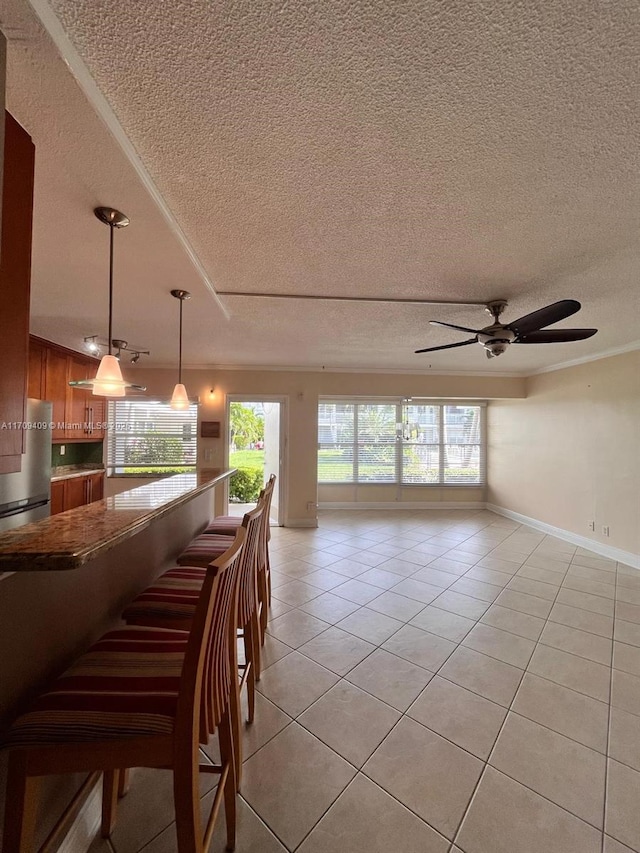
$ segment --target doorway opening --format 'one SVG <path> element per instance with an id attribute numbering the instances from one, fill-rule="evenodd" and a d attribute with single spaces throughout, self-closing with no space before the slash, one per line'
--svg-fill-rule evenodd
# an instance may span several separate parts
<path id="1" fill-rule="evenodd" d="M 229 480 L 229 514 L 241 516 L 256 505 L 259 493 L 271 475 L 275 474 L 277 478 L 271 506 L 270 519 L 272 524 L 280 525 L 284 524 L 283 487 L 283 459 L 286 440 L 285 433 L 285 399 L 229 396 L 227 401 L 228 447 L 228 466 L 238 470 Z"/>

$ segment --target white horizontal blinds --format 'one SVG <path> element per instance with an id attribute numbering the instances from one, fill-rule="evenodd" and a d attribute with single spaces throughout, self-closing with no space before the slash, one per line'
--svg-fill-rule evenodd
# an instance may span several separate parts
<path id="1" fill-rule="evenodd" d="M 484 451 L 485 407 L 480 404 L 433 403 L 429 401 L 395 402 L 323 401 L 319 404 L 318 439 L 318 482 L 323 483 L 401 483 L 407 485 L 472 485 L 485 483 L 485 455 Z"/>
<path id="2" fill-rule="evenodd" d="M 195 467 L 197 448 L 197 405 L 193 402 L 186 411 L 172 410 L 167 403 L 152 400 L 124 399 L 109 402 L 108 458 L 107 467 L 111 473 L 141 473 L 166 470 L 188 470 Z"/>
<path id="3" fill-rule="evenodd" d="M 375 482 L 380 483 L 392 483 L 397 482 L 396 448 L 397 442 L 397 406 L 393 404 L 367 404 L 356 405 L 357 423 L 357 442 L 356 447 L 357 481 L 361 483 Z"/>
<path id="4" fill-rule="evenodd" d="M 440 463 L 441 405 L 422 405 L 410 404 L 402 407 L 403 440 L 402 445 L 402 482 L 409 484 L 440 483 Z"/>
<path id="5" fill-rule="evenodd" d="M 351 403 L 333 402 L 320 402 L 318 413 L 318 481 L 324 483 L 355 483 L 354 463 L 355 459 L 355 405 Z"/>
<path id="6" fill-rule="evenodd" d="M 483 414 L 481 406 L 443 405 L 443 483 L 448 484 L 478 484 L 484 481 L 482 441 L 482 425 Z"/>

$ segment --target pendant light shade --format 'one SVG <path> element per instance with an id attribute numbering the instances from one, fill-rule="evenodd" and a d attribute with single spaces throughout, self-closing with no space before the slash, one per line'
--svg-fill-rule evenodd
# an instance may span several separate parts
<path id="1" fill-rule="evenodd" d="M 92 392 L 95 395 L 108 396 L 125 396 L 125 385 L 122 375 L 118 359 L 112 355 L 105 355 L 101 360 L 93 385 Z"/>
<path id="2" fill-rule="evenodd" d="M 175 385 L 172 397 L 170 403 L 171 408 L 175 410 L 184 410 L 188 409 L 190 404 L 185 386 L 183 384 L 179 383 Z"/>
<path id="3" fill-rule="evenodd" d="M 112 353 L 113 280 L 113 264 L 114 230 L 128 226 L 130 221 L 123 213 L 111 208 L 100 207 L 93 210 L 96 217 L 110 228 L 109 288 L 108 348 L 108 354 L 102 357 L 95 379 L 85 380 L 75 380 L 69 382 L 69 386 L 90 389 L 93 395 L 109 397 L 121 397 L 125 395 L 127 389 L 145 391 L 146 387 L 126 382 L 123 378 L 118 360 Z"/>
<path id="4" fill-rule="evenodd" d="M 179 322 L 179 363 L 178 382 L 175 386 L 170 403 L 170 407 L 175 410 L 187 410 L 190 404 L 186 389 L 182 381 L 182 352 L 183 306 L 184 300 L 189 299 L 191 295 L 189 292 L 182 290 L 172 290 L 171 295 L 178 299 L 180 303 Z"/>

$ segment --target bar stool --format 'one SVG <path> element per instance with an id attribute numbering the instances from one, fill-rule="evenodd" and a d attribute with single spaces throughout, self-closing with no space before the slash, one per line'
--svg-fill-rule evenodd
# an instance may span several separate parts
<path id="1" fill-rule="evenodd" d="M 121 770 L 132 766 L 172 768 L 178 852 L 203 853 L 210 847 L 214 824 L 224 798 L 228 849 L 235 847 L 236 805 L 236 781 L 230 698 L 233 677 L 229 645 L 235 644 L 237 603 L 239 594 L 239 563 L 246 532 L 240 529 L 230 549 L 208 568 L 189 632 L 138 626 L 108 632 L 71 666 L 10 728 L 2 745 L 10 751 L 3 842 L 6 853 L 31 853 L 37 810 L 39 777 L 53 774 L 92 771 L 104 771 L 102 835 L 108 838 L 114 825 Z M 201 825 L 198 772 L 216 772 L 220 779 L 204 834 Z M 221 765 L 199 764 L 199 745 L 212 725 L 218 730 Z"/>
<path id="2" fill-rule="evenodd" d="M 271 583 L 269 549 L 268 544 L 271 538 L 270 521 L 270 509 L 276 481 L 276 474 L 271 474 L 267 483 L 260 494 L 260 499 L 266 498 L 266 517 L 264 521 L 264 540 L 258 573 L 258 588 L 260 608 L 261 644 L 264 645 L 269 610 L 271 603 Z M 203 535 L 233 535 L 240 523 L 239 516 L 219 516 L 213 520 L 209 526 L 203 531 Z"/>
<path id="3" fill-rule="evenodd" d="M 240 524 L 241 520 L 239 516 L 224 515 L 215 517 L 209 525 L 203 532 L 205 534 L 233 535 Z M 277 475 L 271 474 L 267 483 L 260 493 L 259 500 L 267 494 L 268 496 L 267 515 L 269 515 L 272 497 Z"/>
<path id="4" fill-rule="evenodd" d="M 260 644 L 264 646 L 271 598 L 271 585 L 270 564 L 268 543 L 271 537 L 269 515 L 276 479 L 275 475 L 271 475 L 265 487 L 260 494 L 259 502 L 264 502 L 265 507 L 260 536 L 257 572 L 258 600 L 260 631 Z M 177 559 L 178 565 L 203 565 L 214 557 L 227 542 L 226 536 L 231 535 L 233 530 L 237 528 L 235 517 L 227 516 L 218 518 L 183 551 Z M 226 524 L 232 519 L 233 523 Z"/>
<path id="5" fill-rule="evenodd" d="M 255 714 L 255 686 L 259 656 L 259 631 L 256 586 L 256 567 L 258 558 L 260 535 L 265 506 L 263 501 L 253 510 L 245 514 L 240 529 L 246 532 L 245 543 L 239 566 L 239 585 L 237 623 L 242 635 L 244 646 L 244 664 L 238 665 L 235 645 L 230 649 L 233 667 L 241 671 L 242 675 L 239 684 L 231 692 L 232 713 L 235 748 L 237 784 L 241 783 L 242 753 L 239 692 L 246 685 L 248 704 L 248 721 L 253 722 Z M 192 620 L 199 598 L 206 571 L 202 566 L 179 566 L 164 573 L 149 587 L 137 596 L 123 611 L 122 617 L 129 624 L 190 630 Z"/>

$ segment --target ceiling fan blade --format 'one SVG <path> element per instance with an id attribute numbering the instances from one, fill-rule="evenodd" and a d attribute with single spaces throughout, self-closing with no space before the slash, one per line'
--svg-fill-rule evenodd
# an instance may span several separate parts
<path id="1" fill-rule="evenodd" d="M 477 338 L 473 338 L 468 340 L 456 343 L 417 350 L 415 352 L 416 354 L 421 353 L 430 352 L 469 345 L 477 342 Z"/>
<path id="2" fill-rule="evenodd" d="M 561 300 L 524 316 L 515 321 L 508 323 L 504 327 L 513 331 L 520 338 L 532 332 L 537 331 L 568 317 L 577 312 L 581 307 L 580 303 L 575 300 Z"/>
<path id="3" fill-rule="evenodd" d="M 465 327 L 444 322 L 435 320 L 431 320 L 430 323 L 432 325 L 444 327 L 475 334 L 479 334 L 479 330 L 476 330 Z"/>
<path id="4" fill-rule="evenodd" d="M 583 340 L 591 337 L 597 333 L 598 329 L 560 329 L 556 330 L 541 330 L 532 332 L 514 341 L 517 344 L 531 344 L 548 343 L 567 342 Z"/>

